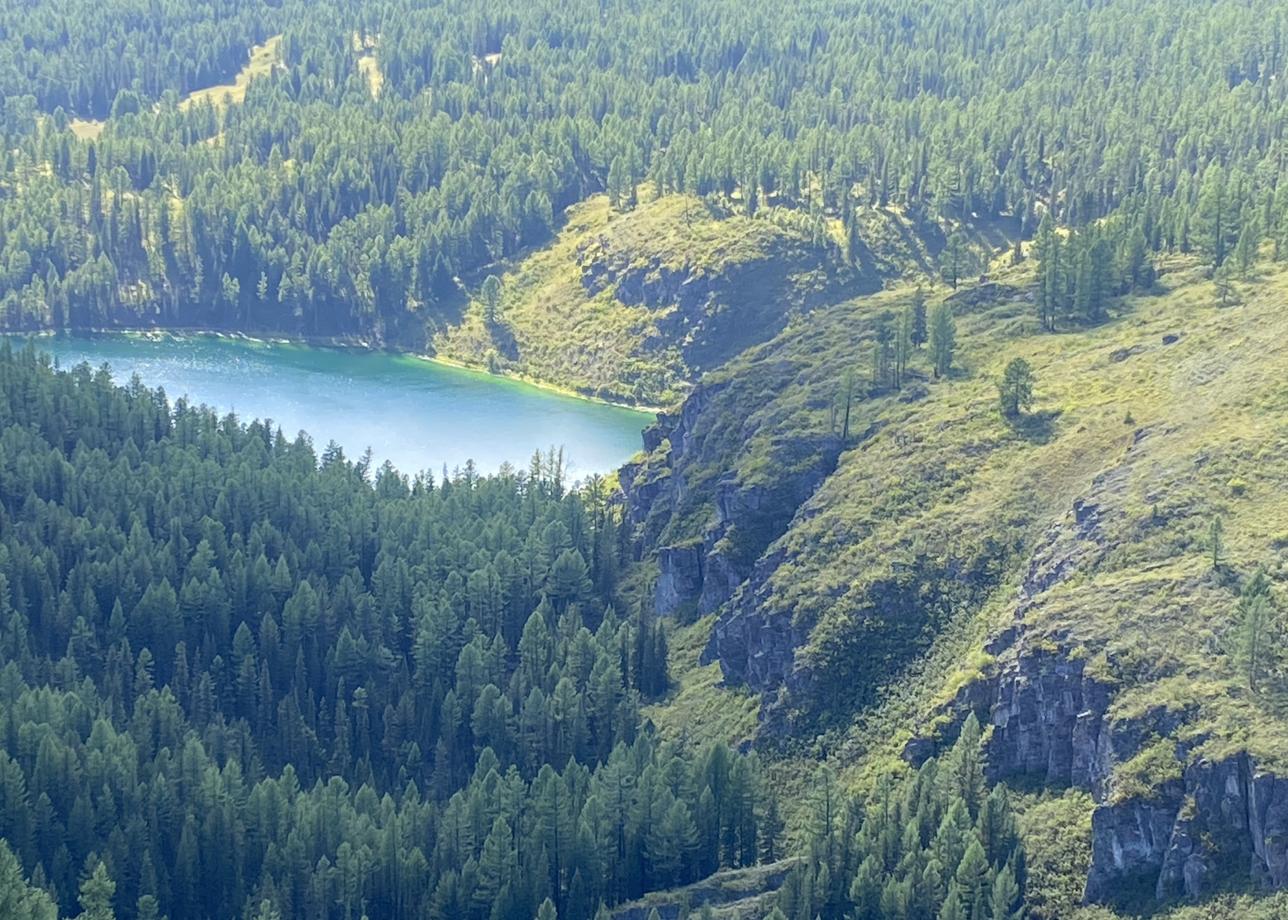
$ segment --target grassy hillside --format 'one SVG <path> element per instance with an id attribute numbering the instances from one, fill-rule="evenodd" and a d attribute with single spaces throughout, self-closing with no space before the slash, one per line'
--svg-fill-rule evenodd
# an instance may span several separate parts
<path id="1" fill-rule="evenodd" d="M 1224 744 L 1255 741 L 1263 754 L 1279 751 L 1264 721 L 1243 707 L 1265 708 L 1239 685 L 1230 657 L 1214 653 L 1229 625 L 1241 579 L 1263 564 L 1273 579 L 1282 578 L 1288 511 L 1283 489 L 1285 388 L 1282 378 L 1288 276 L 1277 271 L 1248 286 L 1242 303 L 1224 309 L 1202 274 L 1183 265 L 1163 278 L 1164 293 L 1128 299 L 1116 319 L 1098 328 L 1033 336 L 1023 295 L 963 317 L 960 378 L 931 386 L 926 399 L 909 404 L 888 401 L 880 409 L 881 432 L 850 452 L 798 516 L 781 545 L 790 560 L 769 577 L 761 607 L 814 618 L 806 660 L 841 686 L 870 671 L 871 653 L 857 669 L 851 644 L 885 637 L 885 623 L 867 621 L 875 583 L 900 570 L 947 569 L 960 574 L 985 559 L 979 575 L 999 585 L 977 605 L 1007 626 L 1015 612 L 1014 592 L 1048 528 L 1065 519 L 1077 498 L 1096 497 L 1103 550 L 1083 577 L 1058 586 L 1025 614 L 1032 625 L 1088 650 L 1094 665 L 1130 691 L 1119 706 L 1213 706 L 1205 752 L 1219 754 Z M 1015 355 L 1029 360 L 1038 380 L 1035 409 L 1019 426 L 1006 422 L 997 410 L 995 379 Z M 1214 517 L 1224 522 L 1222 565 L 1212 567 L 1208 532 Z"/>
<path id="2" fill-rule="evenodd" d="M 879 288 L 884 278 L 931 264 L 926 243 L 894 212 L 873 211 L 864 223 L 864 236 L 872 240 L 852 262 L 841 254 L 836 228 L 823 221 L 816 228 L 801 214 L 770 209 L 753 218 L 720 210 L 693 197 L 673 195 L 654 200 L 645 186 L 641 205 L 625 213 L 612 208 L 605 196 L 596 196 L 570 210 L 564 226 L 552 243 L 516 261 L 501 274 L 503 291 L 496 321 L 489 326 L 477 291 L 460 324 L 449 323 L 432 340 L 440 357 L 563 385 L 597 397 L 649 405 L 669 405 L 683 395 L 702 372 L 718 367 L 747 348 L 773 335 L 795 316 L 818 305 Z"/>
<path id="3" fill-rule="evenodd" d="M 751 699 L 741 681 L 766 694 L 761 739 L 786 746 L 777 769 L 790 789 L 818 756 L 836 761 L 855 788 L 902 761 L 918 738 L 951 737 L 963 711 L 974 709 L 987 721 L 997 688 L 1049 679 L 1053 668 L 1075 669 L 1084 692 L 1104 693 L 1105 775 L 1092 771 L 1094 797 L 1065 787 L 1046 760 L 1025 771 L 1039 728 L 1018 721 L 991 736 L 995 773 L 1034 792 L 1021 809 L 1033 852 L 1037 916 L 1066 916 L 1080 900 L 1092 851 L 1091 808 L 1107 819 L 1123 809 L 1195 795 L 1194 765 L 1247 757 L 1261 771 L 1284 772 L 1288 716 L 1272 673 L 1281 667 L 1282 625 L 1277 609 L 1266 628 L 1267 654 L 1254 677 L 1240 645 L 1240 592 L 1259 567 L 1282 593 L 1288 532 L 1288 390 L 1285 385 L 1288 273 L 1265 262 L 1227 307 L 1196 265 L 1181 258 L 1165 265 L 1156 291 L 1123 299 L 1107 323 L 1039 334 L 1025 265 L 995 273 L 991 284 L 945 297 L 954 303 L 958 330 L 956 369 L 948 380 L 931 380 L 922 356 L 902 392 L 872 393 L 856 410 L 856 435 L 755 564 L 715 622 L 752 624 L 753 646 L 712 643 L 732 679 L 724 686 L 677 654 L 682 713 L 736 712 Z M 642 526 L 660 534 L 661 544 L 691 539 L 728 512 L 729 496 L 782 486 L 824 454 L 835 435 L 834 400 L 844 369 L 866 367 L 866 336 L 875 314 L 896 309 L 912 295 L 901 289 L 822 308 L 703 381 L 711 395 L 689 423 L 680 454 L 664 441 L 636 473 L 640 480 L 683 480 L 672 501 L 655 502 Z M 1031 363 L 1036 379 L 1035 404 L 1019 422 L 1002 418 L 996 384 L 1006 363 L 1018 355 Z M 1154 904 L 1152 873 L 1131 900 L 1137 908 Z M 681 633 L 687 646 L 711 630 L 709 616 Z M 1218 565 L 1213 565 L 1211 532 L 1218 518 L 1222 534 Z M 757 671 L 776 656 L 787 662 L 779 675 Z"/>

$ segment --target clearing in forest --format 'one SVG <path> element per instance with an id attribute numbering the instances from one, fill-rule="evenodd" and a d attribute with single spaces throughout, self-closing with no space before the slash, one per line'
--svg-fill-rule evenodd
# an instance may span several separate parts
<path id="1" fill-rule="evenodd" d="M 252 48 L 248 62 L 238 73 L 231 84 L 221 84 L 194 91 L 180 101 L 179 108 L 184 109 L 200 104 L 205 101 L 217 106 L 227 103 L 240 104 L 244 99 L 248 85 L 254 78 L 269 74 L 280 59 L 281 34 L 269 38 L 263 43 Z"/>
<path id="2" fill-rule="evenodd" d="M 359 71 L 367 81 L 370 93 L 373 99 L 378 99 L 383 85 L 383 77 L 376 54 L 379 37 L 374 35 L 362 35 L 355 31 L 352 38 L 353 48 L 358 55 L 357 66 Z"/>
<path id="3" fill-rule="evenodd" d="M 221 84 L 193 91 L 180 100 L 179 109 L 186 109 L 208 100 L 213 105 L 240 104 L 244 99 L 248 85 L 256 77 L 267 75 L 280 61 L 280 47 L 283 35 L 279 34 L 269 38 L 263 43 L 252 47 L 248 62 L 236 75 L 231 84 Z M 85 141 L 93 141 L 99 138 L 106 126 L 106 120 L 74 118 L 69 121 L 69 128 L 78 139 Z M 378 71 L 376 77 L 371 77 L 374 95 L 377 89 Z"/>

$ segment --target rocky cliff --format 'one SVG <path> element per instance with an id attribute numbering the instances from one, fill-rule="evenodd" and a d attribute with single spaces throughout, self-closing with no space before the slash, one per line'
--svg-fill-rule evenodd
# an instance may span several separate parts
<path id="1" fill-rule="evenodd" d="M 1071 648 L 1049 648 L 1044 641 L 1031 641 L 1021 633 L 1004 639 L 997 664 L 988 677 L 964 688 L 953 704 L 958 716 L 974 711 L 992 730 L 986 743 L 991 780 L 1035 780 L 1054 788 L 1073 786 L 1090 791 L 1096 804 L 1092 817 L 1092 862 L 1084 897 L 1091 903 L 1132 903 L 1148 897 L 1161 901 L 1199 897 L 1243 880 L 1276 888 L 1288 884 L 1288 780 L 1277 770 L 1264 767 L 1256 756 L 1242 750 L 1216 760 L 1200 755 L 1202 736 L 1177 744 L 1187 724 L 1185 714 L 1161 709 L 1126 716 L 1113 710 L 1114 686 L 1086 674 L 1085 663 Z M 904 752 L 915 763 L 931 755 L 939 745 L 917 738 Z M 1149 767 L 1149 776 L 1134 777 L 1132 770 Z"/>
<path id="2" fill-rule="evenodd" d="M 1000 631 L 986 647 L 993 659 L 981 678 L 963 685 L 948 707 L 948 727 L 935 739 L 920 737 L 907 744 L 904 757 L 917 764 L 936 752 L 971 712 L 987 727 L 988 766 L 991 780 L 1036 782 L 1054 788 L 1075 787 L 1089 791 L 1096 804 L 1092 817 L 1092 861 L 1083 896 L 1090 903 L 1126 904 L 1199 897 L 1243 880 L 1273 888 L 1288 885 L 1288 778 L 1244 748 L 1213 745 L 1203 701 L 1175 705 L 1164 699 L 1142 706 L 1137 689 L 1123 679 L 1127 663 L 1116 658 L 1117 651 L 1083 635 L 1071 624 L 1053 628 L 1048 605 L 1058 605 L 1060 592 L 1076 586 L 1084 604 L 1095 591 L 1095 571 L 1111 562 L 1115 538 L 1127 521 L 1124 497 L 1149 430 L 1140 430 L 1121 462 L 1096 477 L 1087 495 L 1075 501 L 1065 518 L 1051 526 L 1033 553 L 1018 592 L 1013 625 Z"/>
<path id="3" fill-rule="evenodd" d="M 711 472 L 727 460 L 728 428 L 713 423 L 742 395 L 737 386 L 716 382 L 699 385 L 673 416 L 663 415 L 645 434 L 646 458 L 623 467 L 620 476 L 627 524 L 632 534 L 637 558 L 652 552 L 658 568 L 654 592 L 654 608 L 660 615 L 704 615 L 720 609 L 749 577 L 767 547 L 787 529 L 795 513 L 834 467 L 840 441 L 830 434 L 787 440 L 772 446 L 786 473 L 767 481 L 750 481 L 735 471 L 714 476 Z M 749 424 L 744 437 L 754 433 Z"/>

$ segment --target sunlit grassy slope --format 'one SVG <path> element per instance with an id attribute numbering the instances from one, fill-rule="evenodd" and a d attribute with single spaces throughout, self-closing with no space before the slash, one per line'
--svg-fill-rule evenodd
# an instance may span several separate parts
<path id="1" fill-rule="evenodd" d="M 269 74 L 280 58 L 281 35 L 276 35 L 250 49 L 248 62 L 234 77 L 231 83 L 216 85 L 197 90 L 183 97 L 179 102 L 180 108 L 187 108 L 207 102 L 213 105 L 240 104 L 245 97 L 246 89 L 254 78 Z M 98 140 L 108 124 L 103 120 L 76 118 L 69 121 L 68 128 L 81 140 Z M 373 94 L 376 90 L 378 76 L 370 78 L 373 84 Z"/>
<path id="2" fill-rule="evenodd" d="M 1050 534 L 1071 519 L 1075 499 L 1097 504 L 1099 546 L 1074 575 L 1044 594 L 1021 621 L 1029 640 L 1086 659 L 1087 674 L 1114 687 L 1112 717 L 1163 711 L 1177 714 L 1178 730 L 1119 767 L 1112 780 L 1114 797 L 1139 796 L 1183 769 L 1185 762 L 1249 749 L 1267 766 L 1288 763 L 1287 721 L 1272 699 L 1251 689 L 1230 648 L 1239 587 L 1260 566 L 1281 586 L 1288 575 L 1288 273 L 1265 260 L 1256 275 L 1238 285 L 1238 303 L 1223 307 L 1204 271 L 1189 258 L 1166 262 L 1157 290 L 1125 298 L 1105 324 L 1040 334 L 1033 316 L 1029 265 L 995 271 L 992 285 L 954 296 L 958 326 L 957 369 L 949 380 L 929 380 L 924 357 L 913 362 L 916 380 L 901 393 L 881 394 L 861 404 L 858 427 L 870 435 L 851 447 L 770 551 L 783 560 L 756 586 L 755 610 L 808 625 L 810 640 L 796 654 L 812 675 L 805 692 L 783 700 L 791 733 L 777 770 L 785 788 L 801 783 L 819 757 L 832 760 L 857 789 L 882 769 L 899 769 L 902 746 L 914 735 L 933 734 L 945 719 L 943 707 L 963 685 L 990 672 L 986 639 L 1017 621 L 1017 589 Z M 832 429 L 831 404 L 845 369 L 866 370 L 867 351 L 861 343 L 875 313 L 899 309 L 911 293 L 897 289 L 819 309 L 707 379 L 718 392 L 709 449 L 683 470 L 691 506 L 675 512 L 668 538 L 699 532 L 712 511 L 703 484 L 728 474 L 750 484 L 790 474 L 788 445 L 818 442 Z M 1047 916 L 1074 911 L 1089 858 L 1089 801 L 1083 793 L 1032 792 L 1022 804 Z M 736 738 L 747 731 L 742 715 L 755 700 L 685 654 L 710 631 L 710 617 L 675 633 L 677 693 L 651 716 L 664 729 Z M 1006 421 L 998 411 L 996 382 L 1006 362 L 1019 355 L 1031 363 L 1037 380 L 1035 405 L 1019 424 Z M 949 597 L 938 617 L 910 625 L 889 613 L 906 589 L 924 609 L 928 598 Z M 1224 533 L 1221 566 L 1211 564 L 1210 527 L 1219 517 Z"/>
<path id="3" fill-rule="evenodd" d="M 246 90 L 252 80 L 258 77 L 268 75 L 279 61 L 282 36 L 277 35 L 269 38 L 262 44 L 254 46 L 250 51 L 248 62 L 235 76 L 232 83 L 216 85 L 192 92 L 179 102 L 181 108 L 196 106 L 206 102 L 216 106 L 227 104 L 239 104 L 245 98 Z"/>
<path id="4" fill-rule="evenodd" d="M 823 225 L 817 235 L 802 214 L 764 210 L 754 218 L 715 210 L 696 199 L 677 195 L 654 198 L 650 186 L 643 186 L 640 204 L 630 211 L 616 211 L 602 195 L 571 208 L 556 239 L 500 272 L 504 290 L 496 323 L 489 327 L 476 297 L 460 325 L 448 324 L 433 338 L 434 347 L 442 357 L 560 384 L 595 396 L 650 405 L 669 405 L 683 395 L 700 373 L 720 365 L 814 307 L 879 287 L 883 279 L 927 261 L 923 241 L 893 212 L 874 212 L 865 223 L 872 249 L 854 264 L 841 254 L 831 227 Z"/>

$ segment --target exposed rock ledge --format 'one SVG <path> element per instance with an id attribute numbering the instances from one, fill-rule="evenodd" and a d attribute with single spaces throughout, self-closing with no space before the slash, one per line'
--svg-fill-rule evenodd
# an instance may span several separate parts
<path id="1" fill-rule="evenodd" d="M 904 750 L 905 759 L 920 764 L 950 739 L 970 712 L 992 729 L 986 746 L 991 779 L 1028 779 L 1054 786 L 1087 789 L 1096 803 L 1092 818 L 1092 861 L 1084 892 L 1086 902 L 1105 903 L 1151 891 L 1158 900 L 1200 897 L 1221 883 L 1242 877 L 1261 887 L 1288 887 L 1288 779 L 1262 766 L 1253 755 L 1243 751 L 1213 762 L 1195 755 L 1196 742 L 1178 745 L 1175 775 L 1153 785 L 1148 795 L 1130 795 L 1114 787 L 1114 772 L 1152 744 L 1175 737 L 1188 715 L 1160 707 L 1131 717 L 1117 717 L 1111 709 L 1116 687 L 1086 673 L 1085 648 L 1076 653 L 1071 643 L 1049 635 L 1036 639 L 1018 624 L 995 638 L 988 649 L 996 658 L 983 677 L 964 686 L 949 705 L 950 728 L 935 739 L 915 738 Z M 1106 547 L 1099 521 L 1113 502 L 1079 501 L 1067 519 L 1051 529 L 1037 553 L 1021 591 L 1016 624 L 1043 593 L 1100 557 Z M 1112 473 L 1092 487 L 1098 499 L 1113 487 Z"/>
<path id="2" fill-rule="evenodd" d="M 643 435 L 647 458 L 621 467 L 620 476 L 626 521 L 636 559 L 655 551 L 659 573 L 654 590 L 654 609 L 662 617 L 683 613 L 710 614 L 727 603 L 754 571 L 764 569 L 763 551 L 787 529 L 795 513 L 834 468 L 840 451 L 839 439 L 833 436 L 793 439 L 790 471 L 770 485 L 744 483 L 734 475 L 723 476 L 710 491 L 714 512 L 699 535 L 688 534 L 682 541 L 667 545 L 662 536 L 672 515 L 691 498 L 685 474 L 695 466 L 720 462 L 705 441 L 711 425 L 708 410 L 715 414 L 728 383 L 697 385 L 674 416 L 663 414 Z"/>
<path id="3" fill-rule="evenodd" d="M 1113 688 L 1084 674 L 1083 662 L 1063 652 L 1030 646 L 1022 635 L 1007 634 L 995 673 L 962 689 L 952 707 L 962 719 L 973 710 L 992 731 L 987 750 L 991 779 L 1034 778 L 1054 787 L 1071 786 L 1089 790 L 1097 804 L 1092 818 L 1093 852 L 1084 898 L 1091 903 L 1111 902 L 1126 892 L 1148 888 L 1158 900 L 1204 895 L 1221 878 L 1244 872 L 1253 883 L 1274 888 L 1288 886 L 1288 779 L 1260 767 L 1255 758 L 1244 752 L 1216 762 L 1200 759 L 1188 764 L 1180 778 L 1160 784 L 1149 798 L 1116 797 L 1111 782 L 1113 769 L 1138 754 L 1151 739 L 1172 734 L 1181 717 L 1157 710 L 1137 719 L 1116 719 L 1108 714 Z M 905 749 L 905 757 L 921 763 L 934 752 L 937 743 L 918 738 Z"/>

